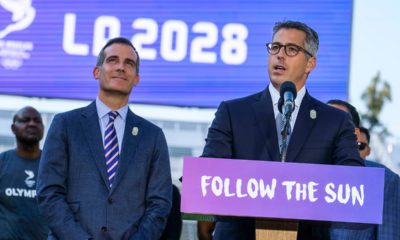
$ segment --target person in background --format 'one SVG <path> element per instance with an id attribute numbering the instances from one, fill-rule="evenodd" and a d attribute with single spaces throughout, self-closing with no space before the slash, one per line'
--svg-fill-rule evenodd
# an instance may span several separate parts
<path id="1" fill-rule="evenodd" d="M 38 174 L 38 201 L 41 212 L 47 220 L 51 231 L 49 239 L 159 239 L 165 227 L 171 206 L 172 188 L 169 155 L 166 141 L 162 129 L 135 114 L 127 107 L 131 90 L 139 83 L 139 55 L 129 39 L 118 37 L 108 41 L 99 53 L 92 75 L 99 83 L 98 97 L 89 106 L 56 115 L 49 130 L 44 146 Z"/>
<path id="2" fill-rule="evenodd" d="M 32 107 L 27 106 L 17 111 L 13 118 L 11 129 L 16 139 L 16 149 L 6 151 L 0 154 L 0 239 L 27 239 L 38 240 L 47 238 L 48 228 L 44 219 L 40 216 L 36 199 L 36 188 L 37 175 L 41 152 L 39 144 L 44 135 L 44 128 L 41 115 L 37 110 Z"/>
<path id="3" fill-rule="evenodd" d="M 360 125 L 359 130 L 360 132 L 358 136 L 358 144 L 360 155 L 363 159 L 369 162 L 373 162 L 365 159 L 370 155 L 371 151 L 370 145 L 370 135 L 369 130 L 361 126 Z"/>
<path id="4" fill-rule="evenodd" d="M 382 224 L 375 226 L 375 238 L 373 239 L 381 240 L 400 239 L 400 179 L 399 175 L 398 175 L 382 164 L 373 161 L 367 160 L 365 158 L 370 155 L 371 149 L 369 144 L 370 142 L 370 135 L 368 129 L 360 126 L 359 144 L 360 156 L 365 159 L 365 163 L 366 167 L 380 167 L 385 169 L 385 178 L 383 216 Z"/>
<path id="5" fill-rule="evenodd" d="M 384 193 L 383 219 L 382 224 L 377 225 L 357 224 L 340 224 L 334 225 L 331 230 L 331 234 L 332 240 L 336 239 L 367 240 L 387 240 L 400 239 L 400 179 L 398 175 L 383 165 L 374 161 L 366 160 L 366 157 L 370 154 L 371 150 L 369 145 L 370 141 L 370 135 L 368 129 L 360 126 L 360 118 L 356 108 L 349 103 L 345 101 L 335 99 L 328 101 L 328 104 L 349 113 L 355 126 L 355 132 L 357 136 L 359 151 L 360 155 L 365 161 L 365 167 L 379 167 L 385 169 Z"/>
<path id="6" fill-rule="evenodd" d="M 179 240 L 181 235 L 182 229 L 182 220 L 180 207 L 181 197 L 179 190 L 177 186 L 173 184 L 173 188 L 172 205 L 171 209 L 167 222 L 166 227 L 160 239 L 161 240 Z"/>

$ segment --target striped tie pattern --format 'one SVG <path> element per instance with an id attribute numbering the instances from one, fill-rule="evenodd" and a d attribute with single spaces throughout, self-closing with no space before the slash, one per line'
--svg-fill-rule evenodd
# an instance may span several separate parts
<path id="1" fill-rule="evenodd" d="M 286 147 L 289 142 L 291 134 L 291 126 L 289 123 L 288 130 L 288 134 L 285 139 L 282 137 L 282 133 L 284 130 L 284 122 L 283 115 L 280 113 L 278 113 L 276 120 L 277 131 L 279 147 L 281 154 L 283 148 Z"/>
<path id="2" fill-rule="evenodd" d="M 118 112 L 114 111 L 112 111 L 108 113 L 109 119 L 109 121 L 106 127 L 104 137 L 104 145 L 106 164 L 108 178 L 110 186 L 111 188 L 116 174 L 119 158 L 119 152 L 118 141 L 116 131 L 114 125 L 114 121 L 118 115 Z"/>

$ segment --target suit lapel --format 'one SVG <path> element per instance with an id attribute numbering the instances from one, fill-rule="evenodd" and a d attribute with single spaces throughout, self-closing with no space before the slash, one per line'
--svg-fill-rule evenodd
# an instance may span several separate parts
<path id="1" fill-rule="evenodd" d="M 267 160 L 279 161 L 279 150 L 277 134 L 276 125 L 275 121 L 273 108 L 272 101 L 268 88 L 263 91 L 258 101 L 253 104 L 253 108 L 255 112 L 257 123 L 264 138 L 263 140 L 267 149 L 269 155 Z"/>
<path id="2" fill-rule="evenodd" d="M 108 179 L 106 171 L 105 157 L 104 152 L 102 137 L 101 130 L 99 124 L 98 116 L 96 108 L 95 102 L 92 102 L 89 106 L 83 109 L 81 121 L 83 132 L 85 136 L 89 146 L 89 148 L 92 153 L 95 162 L 103 180 L 105 185 L 109 187 Z"/>
<path id="3" fill-rule="evenodd" d="M 121 151 L 119 163 L 115 181 L 111 190 L 111 193 L 116 188 L 121 181 L 124 175 L 129 167 L 129 163 L 134 160 L 135 152 L 136 154 L 137 145 L 142 134 L 144 134 L 138 117 L 134 115 L 132 111 L 128 109 L 127 115 L 124 133 L 121 149 Z"/>
<path id="4" fill-rule="evenodd" d="M 311 118 L 310 113 L 311 110 L 317 111 L 314 106 L 311 96 L 306 92 L 301 104 L 300 108 L 292 134 L 290 138 L 290 142 L 289 143 L 287 156 L 288 162 L 294 162 L 297 156 L 302 148 L 308 137 L 316 121 L 316 119 Z"/>

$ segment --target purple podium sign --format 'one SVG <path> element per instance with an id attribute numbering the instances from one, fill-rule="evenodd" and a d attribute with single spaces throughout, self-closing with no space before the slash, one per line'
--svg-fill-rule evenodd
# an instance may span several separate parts
<path id="1" fill-rule="evenodd" d="M 369 223 L 378 224 L 382 223 L 384 176 L 384 169 L 379 168 L 293 163 L 284 163 L 268 161 L 185 157 L 183 168 L 183 185 L 181 205 L 181 211 L 187 213 L 213 215 L 259 217 L 266 218 L 293 219 L 348 222 Z"/>

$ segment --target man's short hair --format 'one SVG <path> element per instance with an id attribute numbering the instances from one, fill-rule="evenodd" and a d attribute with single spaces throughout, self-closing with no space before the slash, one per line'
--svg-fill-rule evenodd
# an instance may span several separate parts
<path id="1" fill-rule="evenodd" d="M 360 132 L 365 134 L 367 139 L 367 143 L 369 144 L 370 140 L 370 134 L 368 129 L 364 127 L 361 126 L 359 129 L 360 129 Z"/>
<path id="2" fill-rule="evenodd" d="M 317 32 L 310 27 L 304 23 L 296 21 L 285 21 L 281 22 L 276 22 L 273 28 L 273 37 L 279 30 L 284 29 L 296 29 L 302 31 L 306 34 L 305 47 L 306 50 L 310 52 L 313 56 L 316 56 L 319 46 L 319 38 Z"/>
<path id="3" fill-rule="evenodd" d="M 12 123 L 15 124 L 17 120 L 18 115 L 22 112 L 28 109 L 32 109 L 37 112 L 40 117 L 41 117 L 41 115 L 38 110 L 31 106 L 26 106 L 16 111 L 13 116 Z"/>
<path id="4" fill-rule="evenodd" d="M 108 41 L 103 47 L 100 52 L 97 58 L 96 66 L 102 66 L 102 65 L 104 62 L 106 56 L 105 55 L 105 49 L 109 46 L 113 44 L 123 44 L 129 46 L 133 49 L 137 56 L 136 68 L 136 72 L 139 73 L 139 69 L 140 61 L 139 55 L 136 49 L 133 45 L 131 41 L 125 38 L 121 37 L 116 37 L 118 38 L 113 38 Z"/>
<path id="5" fill-rule="evenodd" d="M 354 106 L 347 102 L 342 100 L 336 99 L 332 99 L 327 102 L 327 104 L 332 104 L 339 105 L 345 107 L 348 111 L 353 122 L 356 127 L 359 128 L 360 126 L 360 118 L 357 110 Z"/>

